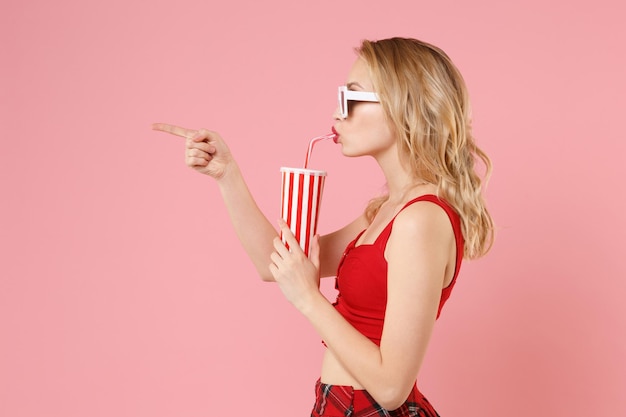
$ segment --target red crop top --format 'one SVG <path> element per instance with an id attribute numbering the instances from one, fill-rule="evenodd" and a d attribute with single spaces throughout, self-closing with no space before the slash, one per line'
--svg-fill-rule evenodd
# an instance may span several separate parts
<path id="1" fill-rule="evenodd" d="M 363 334 L 379 346 L 383 328 L 387 299 L 387 262 L 384 256 L 385 248 L 392 229 L 394 217 L 382 231 L 373 244 L 363 244 L 355 246 L 363 231 L 348 245 L 338 267 L 336 282 L 336 288 L 339 292 L 334 306 L 347 321 Z M 427 201 L 438 205 L 445 210 L 452 224 L 456 242 L 456 266 L 453 278 L 450 284 L 442 290 L 437 316 L 438 319 L 444 304 L 449 297 L 454 286 L 459 272 L 463 255 L 464 242 L 461 230 L 460 218 L 451 206 L 434 195 L 424 195 L 408 202 L 402 209 L 416 202 Z"/>

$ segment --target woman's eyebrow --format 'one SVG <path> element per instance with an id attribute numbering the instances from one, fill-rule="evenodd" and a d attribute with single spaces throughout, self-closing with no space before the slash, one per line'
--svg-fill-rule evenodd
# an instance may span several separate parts
<path id="1" fill-rule="evenodd" d="M 346 84 L 347 89 L 350 89 L 356 86 L 356 87 L 360 87 L 358 88 L 363 89 L 363 87 L 357 82 L 350 82 Z"/>

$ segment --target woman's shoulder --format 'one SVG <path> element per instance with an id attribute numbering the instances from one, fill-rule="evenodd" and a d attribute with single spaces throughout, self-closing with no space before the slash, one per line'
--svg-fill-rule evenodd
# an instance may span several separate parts
<path id="1" fill-rule="evenodd" d="M 405 240 L 409 242 L 431 241 L 434 239 L 441 239 L 454 238 L 454 233 L 449 214 L 449 205 L 434 195 L 424 195 L 409 201 L 399 213 L 394 220 L 392 227 L 390 238 Z"/>

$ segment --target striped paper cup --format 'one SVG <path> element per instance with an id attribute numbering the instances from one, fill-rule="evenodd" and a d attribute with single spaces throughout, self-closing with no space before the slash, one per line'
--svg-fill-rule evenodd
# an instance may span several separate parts
<path id="1" fill-rule="evenodd" d="M 293 168 L 281 167 L 282 179 L 281 212 L 281 217 L 289 226 L 306 255 L 309 255 L 310 247 L 313 236 L 316 234 L 322 195 L 326 173 L 325 171 L 297 168 Z M 285 241 L 281 234 L 284 243 Z"/>

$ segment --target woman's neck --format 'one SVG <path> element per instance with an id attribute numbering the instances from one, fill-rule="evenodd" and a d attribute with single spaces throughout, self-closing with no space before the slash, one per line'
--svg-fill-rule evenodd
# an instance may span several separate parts
<path id="1" fill-rule="evenodd" d="M 386 158 L 376 158 L 383 172 L 386 181 L 389 198 L 388 202 L 392 204 L 398 204 L 404 202 L 412 192 L 418 188 L 430 184 L 423 179 L 417 178 L 411 174 L 406 164 L 401 163 L 396 152 L 388 153 Z"/>

